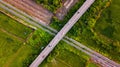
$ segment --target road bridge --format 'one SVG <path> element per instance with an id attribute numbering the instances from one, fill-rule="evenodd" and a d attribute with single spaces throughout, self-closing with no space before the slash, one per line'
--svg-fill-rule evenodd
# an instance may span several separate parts
<path id="1" fill-rule="evenodd" d="M 94 2 L 96 0 L 86 0 L 85 2 L 78 10 L 72 17 L 65 25 L 57 34 L 52 40 L 40 54 L 33 62 L 30 66 L 31 67 L 37 67 L 40 66 L 38 65 L 42 63 L 42 62 L 48 55 L 55 47 L 59 42 L 66 34 L 73 26 L 79 19 L 87 10 Z"/>

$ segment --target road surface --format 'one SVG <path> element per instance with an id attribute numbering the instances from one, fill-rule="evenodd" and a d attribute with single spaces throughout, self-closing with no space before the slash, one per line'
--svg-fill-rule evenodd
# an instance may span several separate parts
<path id="1" fill-rule="evenodd" d="M 30 66 L 31 67 L 38 67 L 40 63 L 41 65 L 42 62 L 54 48 L 65 35 L 72 27 L 79 19 L 87 10 L 92 4 L 93 4 L 94 0 L 86 0 L 85 2 L 78 10 L 73 16 L 65 25 L 60 31 L 59 33 L 58 31 L 58 33 L 53 39 L 46 47 L 40 54 L 33 62 Z"/>
<path id="2" fill-rule="evenodd" d="M 74 47 L 84 52 L 90 56 L 94 58 L 98 57 L 97 58 L 96 60 L 103 60 L 99 62 L 101 62 L 106 64 L 107 65 L 111 64 L 113 66 L 108 66 L 111 67 L 120 67 L 120 65 L 109 59 L 108 58 L 101 55 L 96 52 L 81 44 L 73 39 L 66 36 L 65 35 L 64 39 L 61 39 L 64 41 Z M 44 30 L 50 34 L 52 35 L 56 35 L 54 34 L 57 33 L 57 30 L 54 29 L 50 27 L 43 24 L 40 24 L 45 27 L 47 28 L 44 28 L 42 27 L 38 24 L 34 22 L 40 22 L 38 20 L 34 18 L 19 10 L 6 3 L 2 1 L 1 1 L 4 5 L 0 4 L 0 7 L 6 9 L 4 10 L 8 10 L 10 13 L 12 11 L 13 14 L 19 17 L 24 20 L 25 20 L 29 23 L 30 23 L 35 26 Z M 7 6 L 4 6 L 5 4 Z M 10 9 L 11 7 L 13 9 Z M 9 6 L 10 8 L 8 8 Z M 27 19 L 26 17 L 27 15 Z M 19 13 L 16 13 L 17 12 Z M 35 21 L 32 21 L 33 20 Z M 109 63 L 106 63 L 107 62 Z"/>

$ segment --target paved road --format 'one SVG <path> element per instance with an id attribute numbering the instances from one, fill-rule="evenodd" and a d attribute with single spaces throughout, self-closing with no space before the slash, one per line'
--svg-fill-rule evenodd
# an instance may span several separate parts
<path id="1" fill-rule="evenodd" d="M 59 33 L 58 31 L 58 33 L 53 39 L 46 47 L 40 54 L 33 62 L 30 66 L 31 67 L 38 67 L 40 63 L 41 65 L 42 62 L 54 48 L 65 35 L 72 27 L 79 19 L 87 10 L 91 5 L 94 1 L 95 0 L 86 0 L 85 2 L 78 10 L 73 16 L 65 25 L 60 31 Z"/>
<path id="2" fill-rule="evenodd" d="M 98 61 L 101 60 L 103 61 L 99 61 L 105 63 L 108 65 L 111 64 L 113 65 L 108 67 L 120 67 L 120 65 L 116 63 L 113 61 L 112 61 L 109 59 L 99 54 L 94 51 L 93 51 L 87 47 L 81 44 L 73 39 L 69 38 L 70 37 L 65 36 L 63 40 L 62 38 L 62 40 L 74 47 L 84 52 L 92 57 L 96 58 L 97 57 L 96 61 L 97 59 Z M 57 33 L 57 30 L 54 29 L 50 27 L 43 24 L 40 25 L 44 25 L 42 26 L 47 27 L 45 28 L 42 27 L 38 24 L 34 22 L 40 22 L 38 20 L 30 16 L 19 10 L 4 2 L 1 2 L 9 6 L 6 7 L 7 6 L 2 7 L 4 6 L 1 4 L 0 3 L 0 7 L 5 9 L 6 8 L 7 11 L 8 10 L 10 13 L 11 11 L 10 12 L 11 9 L 7 8 L 8 7 L 13 8 L 12 9 L 14 11 L 12 11 L 13 14 L 19 17 L 24 20 L 25 20 L 35 26 L 44 30 L 50 34 L 52 35 L 56 35 L 54 34 Z M 20 13 L 15 13 L 18 12 Z M 98 58 L 101 57 L 103 58 Z M 27 19 L 26 17 L 27 15 Z M 32 21 L 33 20 L 35 21 Z M 47 28 L 49 29 L 46 29 Z M 107 62 L 109 63 L 106 63 Z"/>

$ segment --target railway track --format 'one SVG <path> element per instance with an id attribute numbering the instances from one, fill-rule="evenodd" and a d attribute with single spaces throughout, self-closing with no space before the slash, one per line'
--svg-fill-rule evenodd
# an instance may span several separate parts
<path id="1" fill-rule="evenodd" d="M 50 27 L 43 24 L 40 25 L 35 22 L 40 22 L 34 18 L 19 10 L 4 2 L 5 1 L 0 1 L 0 7 L 6 10 L 7 10 L 15 15 L 28 22 L 35 26 L 44 30 L 50 34 L 53 35 L 55 35 L 57 32 L 58 31 Z M 65 35 L 64 39 L 61 39 L 64 41 L 74 47 L 84 52 L 90 56 L 94 58 L 98 58 L 95 60 L 103 60 L 99 62 L 107 63 L 106 64 L 111 66 L 108 67 L 120 67 L 120 65 L 119 64 L 114 62 L 114 61 L 111 60 L 106 57 L 103 56 L 96 52 L 81 44 L 73 39 L 66 36 Z M 31 18 L 33 20 L 30 20 Z M 29 17 L 30 19 L 28 19 Z"/>

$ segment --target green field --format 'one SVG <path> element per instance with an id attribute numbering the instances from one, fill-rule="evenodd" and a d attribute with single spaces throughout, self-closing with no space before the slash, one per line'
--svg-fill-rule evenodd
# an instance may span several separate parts
<path id="1" fill-rule="evenodd" d="M 17 55 L 20 49 L 22 49 L 23 45 L 24 47 L 23 43 L 27 40 L 26 39 L 30 34 L 33 30 L 32 29 L 25 26 L 21 24 L 7 16 L 0 12 L 0 19 L 1 17 L 0 24 L 0 66 L 3 67 L 9 67 L 9 66 L 15 58 L 16 56 L 20 56 L 21 55 Z M 24 51 L 26 50 L 24 49 L 23 49 Z"/>
<path id="2" fill-rule="evenodd" d="M 104 50 L 104 53 L 109 54 L 107 55 L 111 57 L 110 58 L 116 61 L 120 62 L 120 11 L 119 13 L 120 9 L 120 5 L 119 7 L 120 1 L 117 1 L 113 0 L 109 8 L 108 8 L 102 13 L 101 17 L 97 22 L 95 26 L 95 30 L 97 34 L 98 36 L 99 34 L 98 38 L 99 38 L 102 43 L 103 41 L 103 45 L 101 45 L 102 50 Z"/>
<path id="3" fill-rule="evenodd" d="M 16 52 L 21 46 L 22 42 L 11 36 L 1 31 L 0 32 L 0 66 L 2 66 L 10 59 L 8 58 L 12 58 L 11 57 L 15 52 L 16 54 Z"/>
<path id="4" fill-rule="evenodd" d="M 120 12 L 119 14 L 120 6 L 119 8 L 120 1 L 112 1 L 111 6 L 104 11 L 101 17 L 96 24 L 96 31 L 102 33 L 100 34 L 104 35 L 109 38 L 115 41 L 116 40 L 120 41 L 120 34 L 119 36 L 120 32 Z"/>
<path id="5" fill-rule="evenodd" d="M 88 63 L 86 67 L 100 67 L 100 66 L 92 62 L 88 62 Z"/>
<path id="6" fill-rule="evenodd" d="M 0 12 L 0 19 L 1 17 L 0 24 L 0 28 L 1 28 L 7 31 L 7 32 L 12 34 L 16 36 L 24 39 L 28 37 L 28 36 L 32 31 L 33 30 L 21 24 L 7 16 Z"/>
<path id="7" fill-rule="evenodd" d="M 8 51 L 12 50 L 13 49 L 16 51 L 14 53 L 10 53 L 11 56 L 10 57 L 8 56 L 6 57 L 10 59 L 5 59 L 3 60 L 7 62 L 3 62 L 5 63 L 0 66 L 5 67 L 28 67 L 31 62 L 36 58 L 34 57 L 38 57 L 37 56 L 41 50 L 41 46 L 42 47 L 46 44 L 39 44 L 41 43 L 38 44 L 37 42 L 36 46 L 33 46 L 31 43 L 31 42 L 32 41 L 28 42 L 25 44 L 24 45 L 22 41 L 19 47 L 18 44 L 20 43 L 14 44 L 16 45 L 11 45 L 8 47 L 6 47 L 7 50 L 10 46 L 11 47 Z M 46 38 L 47 40 L 47 38 L 43 36 L 46 35 L 50 36 L 43 31 L 44 30 L 39 30 L 39 34 L 41 34 L 40 37 L 37 33 L 37 36 L 39 36 L 39 42 L 44 43 L 48 42 L 49 40 L 48 41 L 44 40 L 43 42 L 43 38 Z M 3 49 L 5 48 L 5 46 L 1 48 L 4 48 L 0 50 L 3 52 L 1 53 L 5 53 Z M 33 37 L 36 36 L 36 32 L 38 33 L 38 31 L 35 31 L 35 34 L 34 32 Z M 0 57 L 5 58 L 3 56 Z M 9 45 L 8 42 L 7 45 Z M 31 40 L 32 36 L 30 39 Z M 15 42 L 17 41 L 16 39 Z M 37 47 L 38 46 L 40 47 Z"/>

